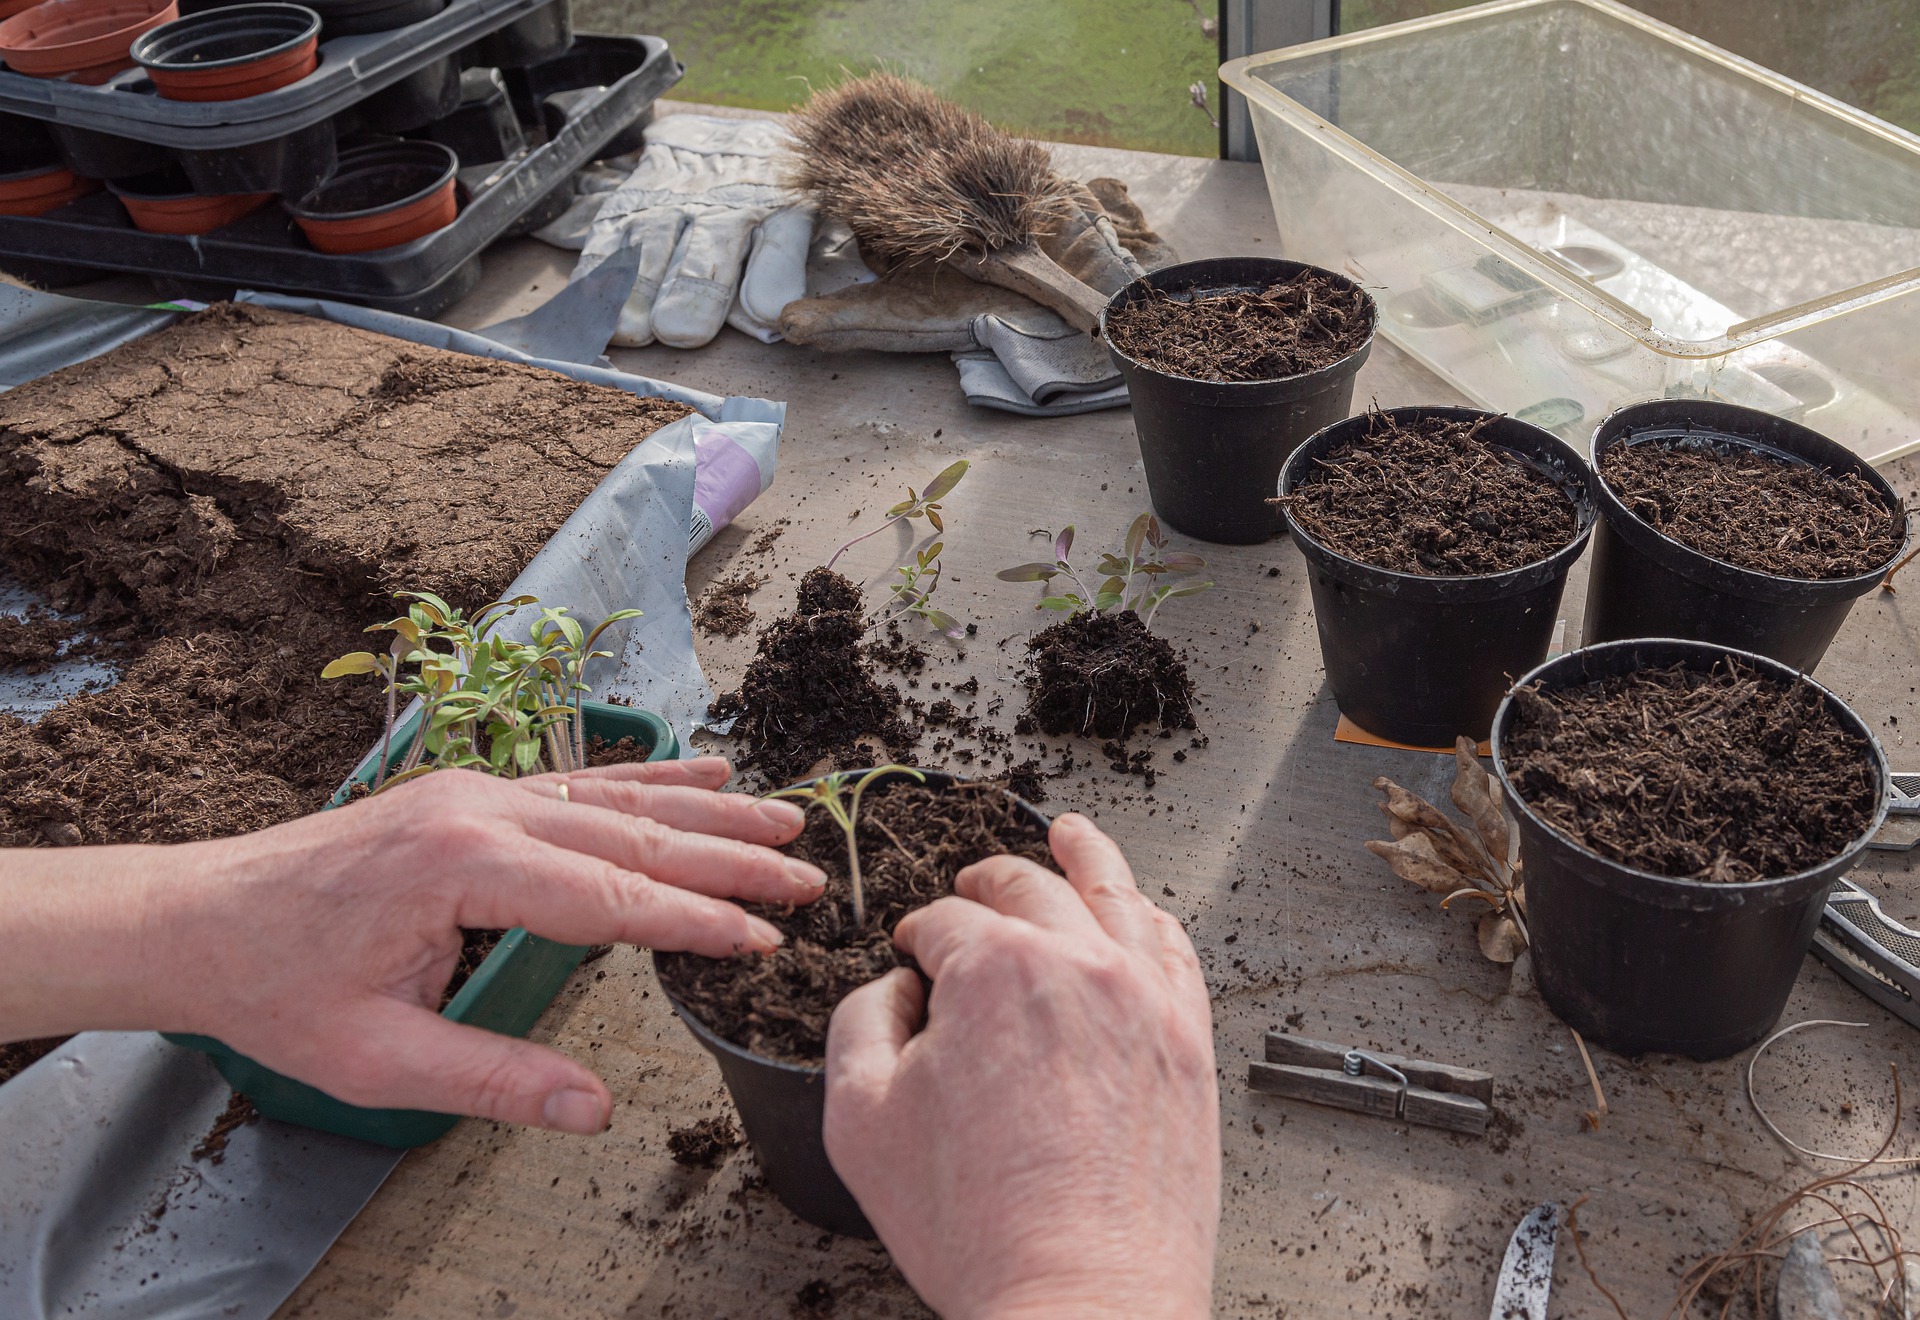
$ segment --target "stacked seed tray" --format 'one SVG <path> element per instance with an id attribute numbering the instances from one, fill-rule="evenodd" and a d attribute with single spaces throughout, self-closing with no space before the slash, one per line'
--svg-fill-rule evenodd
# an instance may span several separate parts
<path id="1" fill-rule="evenodd" d="M 315 294 L 417 316 L 433 316 L 477 285 L 482 248 L 499 237 L 533 230 L 560 214 L 571 200 L 573 173 L 588 162 L 635 148 L 654 101 L 684 72 L 661 38 L 573 33 L 568 0 L 453 0 L 432 12 L 433 0 L 383 0 L 387 21 L 415 20 L 380 32 L 342 32 L 331 17 L 322 28 L 318 68 L 300 81 L 237 101 L 201 102 L 162 99 L 142 68 L 130 69 L 95 87 L 0 71 L 0 174 L 63 159 L 75 174 L 111 184 L 168 170 L 182 172 L 197 194 L 273 193 L 277 201 L 206 234 L 172 235 L 138 230 L 110 186 L 36 217 L 0 215 L 0 270 L 56 288 L 113 272 L 146 273 L 166 296 L 217 297 L 241 287 Z M 310 245 L 285 207 L 330 179 L 342 150 L 400 138 L 440 142 L 458 155 L 458 216 L 443 228 L 396 246 L 348 255 L 325 254 Z"/>

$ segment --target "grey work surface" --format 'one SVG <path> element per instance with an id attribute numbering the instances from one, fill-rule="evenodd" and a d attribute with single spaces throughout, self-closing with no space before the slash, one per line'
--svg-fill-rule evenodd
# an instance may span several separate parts
<path id="1" fill-rule="evenodd" d="M 1742 1059 L 1713 1064 L 1595 1054 L 1612 1112 L 1598 1133 L 1580 1128 L 1592 1098 L 1566 1028 L 1476 951 L 1471 920 L 1393 877 L 1359 845 L 1383 832 L 1369 780 L 1384 773 L 1429 796 L 1443 797 L 1452 762 L 1427 755 L 1336 744 L 1299 554 L 1283 539 L 1261 547 L 1206 548 L 1218 589 L 1166 607 L 1156 626 L 1193 657 L 1207 747 L 1171 761 L 1182 742 L 1151 742 L 1160 779 L 1150 799 L 1082 744 L 1075 775 L 1049 783 L 1048 810 L 1085 809 L 1123 842 L 1151 895 L 1187 923 L 1213 986 L 1223 1112 L 1224 1208 L 1214 1297 L 1219 1316 L 1484 1315 L 1512 1225 L 1537 1202 L 1592 1197 L 1578 1214 L 1594 1268 L 1637 1317 L 1664 1313 L 1678 1268 L 1731 1242 L 1752 1214 L 1817 1173 L 1767 1137 L 1741 1094 Z M 642 954 L 621 949 L 576 979 L 534 1033 L 602 1069 L 619 1101 L 611 1133 L 592 1140 L 471 1123 L 405 1161 L 281 1314 L 309 1318 L 805 1316 L 800 1290 L 824 1280 L 839 1318 L 924 1313 L 876 1245 L 827 1239 L 750 1186 L 751 1158 L 736 1151 L 718 1171 L 683 1168 L 667 1159 L 666 1134 L 726 1106 L 716 1067 L 665 1009 Z M 1033 557 L 1029 531 L 1076 521 L 1086 544 L 1114 535 L 1146 499 L 1127 410 L 1037 422 L 965 408 L 946 357 L 829 356 L 725 333 L 705 350 L 614 351 L 617 366 L 711 390 L 790 401 L 780 481 L 694 564 L 688 586 L 756 566 L 773 577 L 749 602 L 764 621 L 792 605 L 793 578 L 954 456 L 975 464 L 948 504 L 946 606 L 980 623 L 980 636 L 921 680 L 980 678 L 979 709 L 1004 696 L 1000 727 L 1012 726 L 1021 640 L 1039 625 L 1031 588 L 995 582 L 992 570 Z M 1775 1120 L 1807 1144 L 1868 1152 L 1890 1117 L 1889 1060 L 1917 1094 L 1920 1038 L 1809 958 L 1786 1015 L 1868 1021 L 1872 1030 L 1801 1032 L 1770 1051 L 1757 1076 Z M 1486 1070 L 1496 1077 L 1494 1130 L 1476 1139 L 1250 1094 L 1243 1079 L 1266 1030 L 1286 1024 L 1305 1035 Z M 1277 248 L 1258 166 L 1062 148 L 1068 169 L 1127 178 L 1150 218 L 1189 256 Z M 1865 715 L 1897 763 L 1920 764 L 1912 733 L 1920 722 L 1920 572 L 1900 596 L 1873 595 L 1859 606 L 1817 674 Z M 573 257 L 530 242 L 494 251 L 483 286 L 445 319 L 473 327 L 526 312 L 564 281 Z M 1394 404 L 1456 400 L 1384 342 L 1361 373 L 1357 400 Z M 1920 872 L 1896 855 L 1854 872 L 1900 920 L 1920 917 Z M 1551 1315 L 1611 1314 L 1563 1242 Z M 716 688 L 739 678 L 752 636 L 697 641 Z M 1920 1227 L 1920 1191 L 1910 1173 L 1876 1180 L 1909 1237 Z M 897 542 L 878 536 L 853 552 L 851 570 L 878 584 Z M 1576 567 L 1563 612 L 1578 637 L 1585 564 Z M 1915 495 L 1920 459 L 1887 469 L 1903 496 Z M 1920 1149 L 1920 1124 L 1908 1121 L 1895 1151 Z M 751 547 L 782 519 L 785 533 L 766 555 Z"/>

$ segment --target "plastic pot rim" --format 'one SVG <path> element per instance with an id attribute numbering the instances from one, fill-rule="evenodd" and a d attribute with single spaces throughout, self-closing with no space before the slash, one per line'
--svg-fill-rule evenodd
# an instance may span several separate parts
<path id="1" fill-rule="evenodd" d="M 128 52 L 135 63 L 144 69 L 169 74 L 188 74 L 239 68 L 283 55 L 320 36 L 321 16 L 309 7 L 280 0 L 254 0 L 250 2 L 202 11 L 153 28 L 136 39 Z M 176 62 L 153 56 L 151 47 L 163 39 L 181 35 L 210 35 L 233 21 L 249 18 L 282 17 L 305 16 L 301 30 L 275 44 L 245 54 L 216 60 Z"/>
<path id="2" fill-rule="evenodd" d="M 1799 423 L 1738 405 L 1706 400 L 1647 400 L 1617 408 L 1597 425 L 1591 443 L 1594 493 L 1615 533 L 1630 541 L 1637 535 L 1667 551 L 1662 566 L 1699 586 L 1772 604 L 1783 592 L 1796 596 L 1809 587 L 1839 599 L 1856 597 L 1871 589 L 1912 544 L 1911 518 L 1903 517 L 1903 542 L 1884 563 L 1869 571 L 1844 578 L 1809 579 L 1764 572 L 1740 566 L 1683 543 L 1650 524 L 1626 506 L 1601 472 L 1601 455 L 1618 444 L 1632 441 L 1635 429 L 1627 414 L 1656 406 L 1671 407 L 1677 403 L 1705 410 L 1702 421 L 1716 413 L 1734 422 L 1742 415 L 1764 419 L 1768 425 L 1791 427 L 1820 442 L 1844 449 L 1829 437 Z M 1726 426 L 1689 427 L 1761 453 L 1781 453 L 1776 447 Z M 1903 509 L 1903 502 L 1873 466 L 1862 460 L 1858 469 L 1895 510 Z M 1788 453 L 1787 457 L 1831 473 L 1833 466 Z M 1650 421 L 1638 429 L 1649 431 L 1677 425 Z M 1721 581 L 1703 581 L 1702 568 L 1721 577 Z M 1644 554 L 1649 546 L 1637 546 Z"/>
<path id="3" fill-rule="evenodd" d="M 287 212 L 297 219 L 326 222 L 359 220 L 383 215 L 422 201 L 445 188 L 457 178 L 458 157 L 451 149 L 429 140 L 410 140 L 400 143 L 386 143 L 356 148 L 340 153 L 333 176 L 297 200 L 283 200 Z M 398 163 L 414 163 L 406 158 L 432 155 L 444 159 L 444 170 L 431 183 L 411 194 L 374 206 L 351 211 L 321 211 L 310 209 L 306 204 L 357 166 L 369 162 L 375 153 L 394 154 L 399 157 Z M 420 165 L 430 164 L 428 160 L 417 160 Z"/>
<path id="4" fill-rule="evenodd" d="M 1574 537 L 1546 557 L 1513 568 L 1492 573 L 1459 575 L 1416 574 L 1365 563 L 1323 544 L 1304 529 L 1287 506 L 1279 506 L 1288 529 L 1305 555 L 1324 557 L 1327 569 L 1349 584 L 1412 602 L 1455 603 L 1476 599 L 1496 599 L 1525 590 L 1560 573 L 1582 554 L 1600 518 L 1593 471 L 1576 449 L 1551 433 L 1504 413 L 1453 405 L 1411 405 L 1377 411 L 1379 416 L 1397 419 L 1408 416 L 1455 415 L 1461 420 L 1488 416 L 1526 428 L 1557 448 L 1585 478 L 1586 498 L 1574 498 L 1579 525 Z M 1302 465 L 1314 446 L 1336 429 L 1365 421 L 1376 413 L 1363 413 L 1330 425 L 1301 443 L 1282 466 L 1277 493 L 1283 497 L 1293 493 L 1297 465 Z"/>
<path id="5" fill-rule="evenodd" d="M 1888 807 L 1886 787 L 1891 772 L 1883 749 L 1867 723 L 1830 689 L 1804 673 L 1764 655 L 1712 643 L 1673 638 L 1634 638 L 1598 643 L 1551 657 L 1515 681 L 1497 708 L 1489 736 L 1494 770 L 1507 803 L 1530 823 L 1587 865 L 1606 869 L 1642 888 L 1663 889 L 1675 895 L 1758 895 L 1810 883 L 1818 874 L 1859 855 L 1884 823 Z M 1502 749 L 1512 715 L 1513 691 L 1537 681 L 1557 667 L 1571 667 L 1580 657 L 1642 646 L 1671 647 L 1710 663 L 1726 657 L 1740 660 L 1770 676 L 1809 684 L 1822 698 L 1829 709 L 1844 717 L 1841 722 L 1866 739 L 1879 782 L 1879 797 L 1873 817 L 1863 832 L 1838 852 L 1790 875 L 1740 882 L 1718 882 L 1663 875 L 1610 859 L 1573 839 L 1536 813 L 1509 777 Z"/>
<path id="6" fill-rule="evenodd" d="M 60 72 L 87 73 L 113 63 L 119 68 L 132 67 L 128 52 L 138 37 L 170 20 L 165 17 L 171 11 L 177 16 L 176 0 L 64 0 L 44 0 L 0 21 L 0 54 L 10 70 L 32 76 L 60 76 Z M 57 4 L 65 15 L 71 15 L 53 35 L 60 39 L 16 44 L 13 36 L 33 33 L 32 16 Z M 85 24 L 94 11 L 124 9 L 129 15 L 139 10 L 141 15 L 117 27 L 74 38 L 69 35 L 75 26 Z M 30 63 L 42 66 L 36 74 L 16 63 L 14 56 L 30 52 Z M 126 49 L 119 48 L 119 39 L 125 36 Z"/>
<path id="7" fill-rule="evenodd" d="M 1259 406 L 1267 402 L 1248 393 L 1282 385 L 1291 386 L 1317 376 L 1335 377 L 1364 363 L 1379 329 L 1379 307 L 1372 295 L 1350 277 L 1323 267 L 1282 258 L 1253 255 L 1200 258 L 1157 268 L 1127 283 L 1112 295 L 1098 318 L 1097 334 L 1112 356 L 1130 368 L 1169 380 L 1217 389 L 1221 397 L 1207 401 L 1210 407 Z M 1117 347 L 1107 334 L 1107 319 L 1137 289 L 1157 287 L 1169 277 L 1226 262 L 1256 262 L 1272 266 L 1278 275 L 1294 275 L 1310 270 L 1339 281 L 1361 292 L 1366 299 L 1369 315 L 1368 331 L 1362 342 L 1336 362 L 1310 371 L 1252 381 L 1214 381 L 1173 372 L 1143 362 Z M 1198 281 L 1176 291 L 1185 293 L 1243 291 L 1252 287 L 1247 283 Z"/>
<path id="8" fill-rule="evenodd" d="M 64 173 L 79 178 L 63 160 L 56 160 L 49 164 L 33 166 L 24 169 L 0 173 L 0 185 L 26 181 L 59 173 Z"/>

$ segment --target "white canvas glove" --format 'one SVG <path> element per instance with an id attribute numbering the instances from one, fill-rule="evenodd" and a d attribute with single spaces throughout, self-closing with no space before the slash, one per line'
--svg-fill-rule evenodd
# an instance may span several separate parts
<path id="1" fill-rule="evenodd" d="M 599 204 L 571 279 L 577 281 L 625 247 L 639 249 L 638 271 L 610 342 L 623 347 L 642 347 L 656 340 L 681 349 L 708 344 L 725 322 L 768 343 L 778 340 L 781 309 L 805 294 L 806 264 L 815 215 L 810 205 L 780 182 L 790 137 L 777 122 L 676 114 L 661 118 L 645 130 L 646 146 L 633 173 Z"/>

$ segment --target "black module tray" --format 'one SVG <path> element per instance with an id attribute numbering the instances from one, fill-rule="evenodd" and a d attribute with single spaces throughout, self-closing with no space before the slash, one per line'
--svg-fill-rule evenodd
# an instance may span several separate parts
<path id="1" fill-rule="evenodd" d="M 663 39 L 650 36 L 618 36 L 581 33 L 564 56 L 505 75 L 516 100 L 574 93 L 565 122 L 544 143 L 516 159 L 462 168 L 465 203 L 453 224 L 408 244 L 357 255 L 326 255 L 309 247 L 289 216 L 275 204 L 208 236 L 182 237 L 136 231 L 111 193 L 94 194 L 38 218 L 0 216 L 0 266 L 24 272 L 63 266 L 152 275 L 165 289 L 200 294 L 242 287 L 318 295 L 417 316 L 434 316 L 478 283 L 480 251 L 494 239 L 550 218 L 566 204 L 574 171 L 600 156 L 684 73 Z M 524 127 L 539 132 L 538 113 Z"/>
<path id="2" fill-rule="evenodd" d="M 561 0 L 452 0 L 446 8 L 418 22 L 384 32 L 334 37 L 320 42 L 318 68 L 307 77 L 279 89 L 232 101 L 198 102 L 168 100 L 157 95 L 144 70 L 133 67 L 98 87 L 32 77 L 0 68 L 0 111 L 161 145 L 205 151 L 246 145 L 290 134 L 328 119 L 435 61 L 457 54 L 510 24 Z"/>

